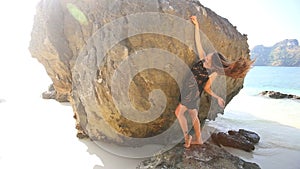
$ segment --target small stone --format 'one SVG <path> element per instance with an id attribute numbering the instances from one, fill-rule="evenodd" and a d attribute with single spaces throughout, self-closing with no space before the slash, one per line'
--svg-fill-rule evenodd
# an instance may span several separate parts
<path id="1" fill-rule="evenodd" d="M 96 81 L 100 84 L 103 82 L 103 79 L 101 78 Z"/>

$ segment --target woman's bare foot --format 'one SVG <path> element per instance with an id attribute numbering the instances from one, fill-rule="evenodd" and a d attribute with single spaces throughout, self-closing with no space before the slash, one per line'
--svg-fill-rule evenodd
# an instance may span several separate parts
<path id="1" fill-rule="evenodd" d="M 203 143 L 202 139 L 201 138 L 197 139 L 199 138 L 196 138 L 192 140 L 191 143 L 192 144 L 198 145 L 202 145 Z"/>
<path id="2" fill-rule="evenodd" d="M 192 143 L 190 144 L 197 145 L 202 145 L 203 143 L 203 141 L 201 140 L 195 140 L 190 142 Z"/>
<path id="3" fill-rule="evenodd" d="M 192 136 L 191 135 L 187 135 L 185 139 L 185 143 L 184 146 L 185 148 L 189 148 L 191 144 L 192 140 Z"/>

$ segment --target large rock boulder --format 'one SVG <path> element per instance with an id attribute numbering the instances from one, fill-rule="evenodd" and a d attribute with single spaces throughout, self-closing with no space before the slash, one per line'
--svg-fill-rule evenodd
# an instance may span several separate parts
<path id="1" fill-rule="evenodd" d="M 189 67 L 197 59 L 194 41 L 194 27 L 188 18 L 192 15 L 197 15 L 201 28 L 202 42 L 207 53 L 217 50 L 232 60 L 242 56 L 249 58 L 249 53 L 246 35 L 240 34 L 228 20 L 219 16 L 195 0 L 160 0 L 156 1 L 134 0 L 88 0 L 84 1 L 62 0 L 43 0 L 38 4 L 32 33 L 32 37 L 29 49 L 33 57 L 38 59 L 44 66 L 53 83 L 54 92 L 52 97 L 60 101 L 70 101 L 76 116 L 78 129 L 80 134 L 86 134 L 91 138 L 98 140 L 105 140 L 125 144 L 125 138 L 147 138 L 162 133 L 170 128 L 176 120 L 174 112 L 178 102 L 182 80 Z M 215 91 L 226 99 L 227 103 L 238 93 L 243 86 L 244 79 L 234 79 L 221 77 L 216 80 Z M 202 94 L 199 115 L 202 121 L 215 118 L 217 113 L 224 113 L 221 109 L 215 106 L 215 101 L 206 94 Z"/>

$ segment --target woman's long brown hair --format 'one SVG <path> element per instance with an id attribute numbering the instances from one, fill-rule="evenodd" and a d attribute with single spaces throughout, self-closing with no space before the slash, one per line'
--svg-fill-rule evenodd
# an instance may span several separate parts
<path id="1" fill-rule="evenodd" d="M 212 66 L 213 70 L 217 72 L 219 74 L 228 76 L 236 79 L 237 78 L 244 78 L 251 67 L 255 60 L 251 60 L 244 57 L 240 57 L 238 60 L 234 61 L 230 61 L 220 53 L 219 52 L 215 52 L 212 56 Z"/>

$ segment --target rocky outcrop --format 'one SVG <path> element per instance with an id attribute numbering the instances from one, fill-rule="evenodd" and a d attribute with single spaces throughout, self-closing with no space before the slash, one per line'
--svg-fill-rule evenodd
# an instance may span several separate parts
<path id="1" fill-rule="evenodd" d="M 256 163 L 247 162 L 237 157 L 232 155 L 226 151 L 222 148 L 215 145 L 209 142 L 208 142 L 200 146 L 198 145 L 193 145 L 188 149 L 182 148 L 182 145 L 178 145 L 169 151 L 159 155 L 155 156 L 140 163 L 137 169 L 150 169 L 148 168 L 156 169 L 160 169 L 164 168 L 169 169 L 186 169 L 184 168 L 193 169 L 220 169 L 218 168 L 227 169 L 241 169 L 239 168 L 248 169 L 260 169 L 259 165 L 255 164 Z"/>
<path id="2" fill-rule="evenodd" d="M 261 45 L 256 46 L 252 49 L 250 54 L 253 59 L 255 58 L 256 60 L 254 64 L 256 66 L 300 66 L 300 47 L 297 39 L 287 39 L 280 42 L 279 42 L 272 46 L 268 47 Z"/>
<path id="3" fill-rule="evenodd" d="M 252 131 L 250 131 L 243 129 L 239 129 L 238 131 L 230 130 L 228 131 L 229 135 L 234 135 L 238 137 L 242 137 L 254 144 L 257 144 L 259 142 L 260 138 L 260 136 L 256 133 Z"/>
<path id="4" fill-rule="evenodd" d="M 292 99 L 300 99 L 300 96 L 298 96 L 290 94 L 286 94 L 274 91 L 264 91 L 260 93 L 261 95 L 276 99 L 285 99 L 283 98 Z"/>
<path id="5" fill-rule="evenodd" d="M 254 150 L 254 144 L 257 144 L 259 142 L 260 138 L 258 134 L 254 132 L 242 129 L 237 130 L 239 131 L 229 130 L 228 133 L 220 132 L 213 133 L 209 139 L 202 145 L 191 145 L 191 147 L 187 149 L 184 149 L 182 143 L 179 144 L 170 150 L 157 155 L 143 161 L 139 164 L 138 169 L 145 169 L 152 168 L 157 169 L 166 168 L 179 169 L 183 168 L 196 169 L 213 169 L 217 168 L 232 169 L 238 168 L 253 169 L 259 169 L 260 167 L 255 163 L 247 162 L 243 160 L 238 157 L 232 155 L 222 148 L 220 145 L 227 146 L 235 148 L 244 150 L 249 152 Z"/>
<path id="6" fill-rule="evenodd" d="M 62 95 L 64 94 L 58 94 L 53 85 L 52 83 L 48 88 L 48 90 L 42 93 L 42 98 L 45 99 L 52 99 L 56 100 L 60 102 L 68 102 L 68 95 L 66 94 Z"/>
<path id="7" fill-rule="evenodd" d="M 260 138 L 258 134 L 254 132 L 245 130 L 243 129 L 238 130 L 240 131 L 236 131 L 232 130 L 228 131 L 228 134 L 223 132 L 215 133 L 212 134 L 212 139 L 217 145 L 221 145 L 235 148 L 243 150 L 249 152 L 253 151 L 255 148 L 255 144 L 257 144 L 259 142 Z"/>
<path id="8" fill-rule="evenodd" d="M 188 69 L 196 58 L 194 39 L 194 28 L 189 19 L 190 15 L 197 15 L 201 28 L 202 42 L 206 51 L 211 52 L 217 50 L 225 55 L 230 59 L 234 60 L 241 56 L 249 58 L 249 53 L 246 35 L 240 34 L 228 20 L 219 16 L 195 0 L 162 0 L 154 1 L 132 0 L 92 0 L 82 1 L 60 0 L 43 0 L 38 4 L 32 33 L 32 37 L 29 49 L 33 57 L 43 64 L 53 83 L 53 90 L 45 94 L 60 101 L 69 101 L 73 108 L 77 122 L 77 127 L 81 136 L 85 134 L 96 140 L 105 140 L 122 144 L 126 144 L 126 138 L 147 138 L 167 131 L 176 119 L 174 112 L 178 102 L 182 80 Z M 240 90 L 243 86 L 243 79 L 235 79 L 220 77 L 215 82 L 215 91 L 229 102 Z M 214 119 L 217 113 L 223 112 L 208 95 L 204 94 L 201 99 L 199 116 L 203 122 L 205 118 Z"/>

